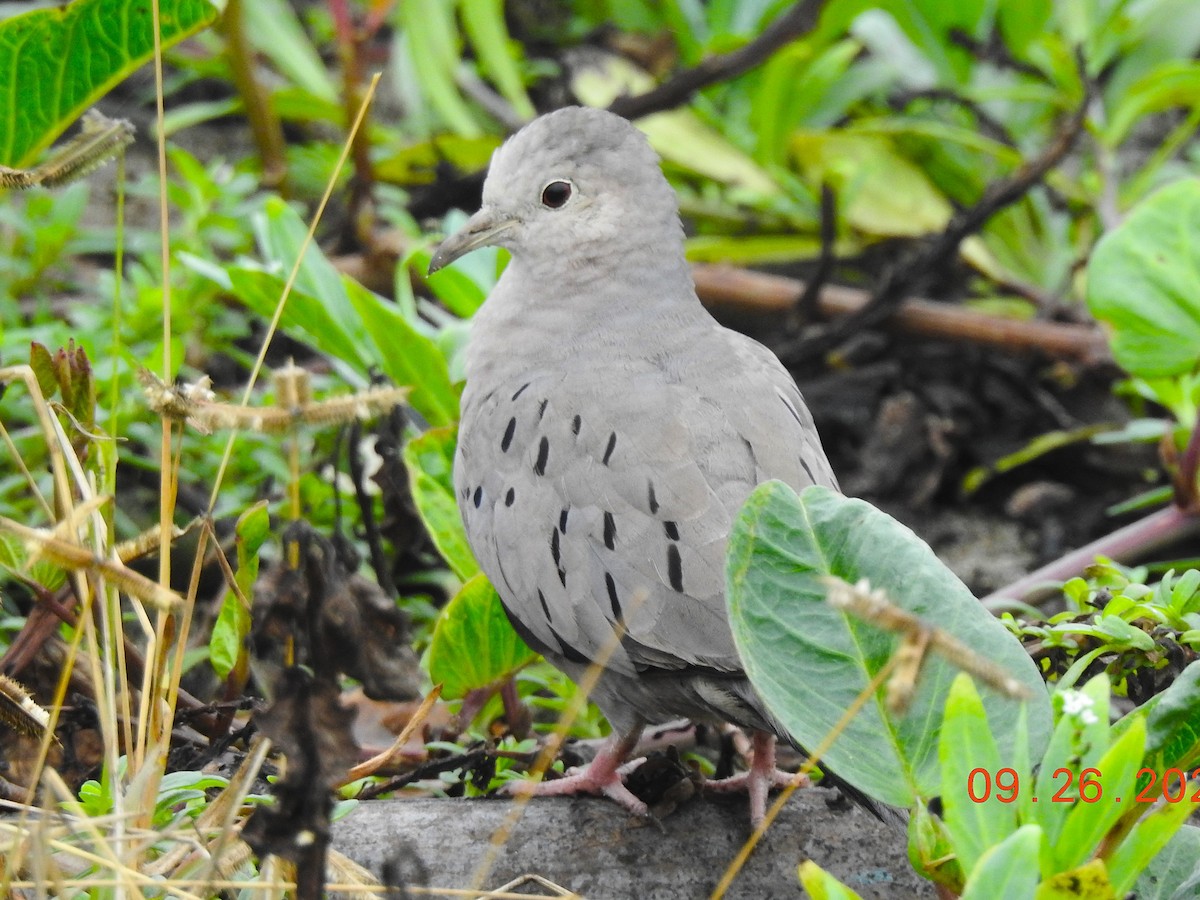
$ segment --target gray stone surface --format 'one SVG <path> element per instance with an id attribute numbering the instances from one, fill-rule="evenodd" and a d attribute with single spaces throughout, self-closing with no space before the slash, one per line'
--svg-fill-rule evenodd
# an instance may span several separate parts
<path id="1" fill-rule="evenodd" d="M 750 833 L 744 798 L 724 800 L 693 799 L 663 820 L 663 831 L 647 826 L 610 802 L 591 798 L 538 798 L 531 802 L 497 857 L 483 888 L 490 891 L 528 873 L 540 875 L 591 900 L 687 900 L 707 897 Z M 810 857 L 866 898 L 934 897 L 932 886 L 914 874 L 907 860 L 904 826 L 882 824 L 858 807 L 829 807 L 830 792 L 814 787 L 796 792 L 737 878 L 726 897 L 747 900 L 802 897 L 796 867 Z M 513 801 L 421 798 L 366 802 L 334 827 L 333 846 L 377 874 L 389 858 L 406 874 L 423 867 L 430 887 L 468 888 L 496 830 L 502 827 L 514 806 Z"/>

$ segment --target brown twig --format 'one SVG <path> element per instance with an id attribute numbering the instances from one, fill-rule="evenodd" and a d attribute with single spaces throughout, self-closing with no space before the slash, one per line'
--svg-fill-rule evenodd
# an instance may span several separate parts
<path id="1" fill-rule="evenodd" d="M 244 0 L 229 0 L 219 26 L 226 42 L 226 56 L 234 84 L 242 101 L 249 126 L 263 166 L 262 184 L 277 191 L 287 197 L 287 166 L 281 122 L 254 70 L 254 54 L 246 38 L 242 8 Z"/>
<path id="2" fill-rule="evenodd" d="M 1099 328 L 1075 324 L 1012 319 L 983 313 L 967 308 L 908 297 L 901 301 L 886 325 L 895 331 L 933 338 L 969 341 L 1013 352 L 1037 351 L 1055 359 L 1061 358 L 1092 365 L 1110 361 L 1107 341 Z M 696 264 L 692 269 L 699 297 L 710 307 L 730 306 L 745 311 L 772 314 L 785 314 L 792 309 L 805 288 L 804 283 L 795 279 L 722 265 Z M 865 290 L 829 284 L 820 292 L 818 310 L 823 319 L 853 318 L 871 301 L 871 294 Z"/>
<path id="3" fill-rule="evenodd" d="M 943 231 L 929 240 L 923 242 L 905 259 L 890 268 L 883 276 L 868 302 L 854 315 L 840 322 L 834 327 L 780 354 L 786 364 L 794 364 L 823 353 L 855 333 L 878 326 L 891 317 L 905 296 L 919 290 L 933 273 L 942 271 L 957 255 L 962 241 L 979 230 L 990 217 L 1026 195 L 1056 165 L 1065 157 L 1082 131 L 1091 97 L 1090 85 L 1085 81 L 1085 95 L 1072 115 L 1060 129 L 1052 142 L 1039 156 L 1021 166 L 1013 175 L 989 184 L 978 202 L 954 215 Z"/>
<path id="4" fill-rule="evenodd" d="M 712 84 L 735 77 L 762 64 L 776 51 L 809 31 L 816 16 L 815 4 L 808 2 L 797 2 L 791 6 L 749 43 L 735 51 L 708 57 L 693 67 L 677 73 L 650 91 L 634 96 L 619 97 L 608 107 L 610 111 L 629 119 L 636 119 L 651 113 L 673 108 L 686 102 L 697 91 Z"/>
<path id="5" fill-rule="evenodd" d="M 983 598 L 982 602 L 989 607 L 1002 607 L 1010 601 L 1033 602 L 1057 594 L 1059 584 L 1082 573 L 1101 555 L 1128 566 L 1165 545 L 1200 531 L 1200 516 L 1171 505 L 1055 560 Z"/>

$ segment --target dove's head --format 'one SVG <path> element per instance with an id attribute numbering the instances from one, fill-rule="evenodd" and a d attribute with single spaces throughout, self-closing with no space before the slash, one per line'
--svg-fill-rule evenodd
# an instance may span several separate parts
<path id="1" fill-rule="evenodd" d="M 621 117 L 602 110 L 570 106 L 538 118 L 510 138 L 494 153 L 483 190 L 483 206 L 459 231 L 446 239 L 436 251 L 429 266 L 432 273 L 468 252 L 483 246 L 501 246 L 510 250 L 517 261 L 531 262 L 535 259 L 560 267 L 585 265 L 592 257 L 643 252 L 682 257 L 682 233 L 675 195 L 661 171 L 658 158 L 640 131 Z"/>

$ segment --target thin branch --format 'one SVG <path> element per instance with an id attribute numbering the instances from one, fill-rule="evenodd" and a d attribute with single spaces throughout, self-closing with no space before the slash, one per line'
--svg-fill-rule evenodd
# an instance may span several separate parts
<path id="1" fill-rule="evenodd" d="M 628 119 L 636 119 L 651 113 L 673 108 L 687 102 L 692 95 L 704 87 L 733 78 L 761 65 L 774 53 L 810 30 L 816 13 L 813 2 L 797 2 L 786 10 L 754 40 L 735 51 L 708 57 L 692 68 L 678 72 L 655 88 L 640 95 L 618 97 L 607 109 Z"/>
<path id="2" fill-rule="evenodd" d="M 989 218 L 1025 196 L 1056 165 L 1065 157 L 1082 131 L 1091 97 L 1090 85 L 1085 81 L 1085 94 L 1074 112 L 1042 154 L 1021 166 L 1013 175 L 990 184 L 978 202 L 953 216 L 943 231 L 930 240 L 921 243 L 914 252 L 887 271 L 867 304 L 856 314 L 824 333 L 804 342 L 781 356 L 789 366 L 823 353 L 853 334 L 879 325 L 891 317 L 906 295 L 915 292 L 933 273 L 941 271 L 954 260 L 963 241 L 980 230 Z"/>
<path id="3" fill-rule="evenodd" d="M 1099 327 L 1078 324 L 1016 319 L 983 313 L 969 308 L 910 297 L 902 300 L 886 323 L 887 328 L 903 333 L 916 334 L 931 338 L 974 342 L 1011 352 L 1037 351 L 1053 359 L 1065 359 L 1089 365 L 1099 365 L 1111 361 L 1107 340 Z M 788 314 L 805 291 L 805 283 L 796 279 L 723 265 L 695 264 L 692 269 L 698 295 L 709 308 L 725 306 L 765 314 Z M 866 290 L 829 284 L 820 291 L 817 305 L 820 317 L 827 320 L 853 319 L 871 302 L 871 294 Z"/>

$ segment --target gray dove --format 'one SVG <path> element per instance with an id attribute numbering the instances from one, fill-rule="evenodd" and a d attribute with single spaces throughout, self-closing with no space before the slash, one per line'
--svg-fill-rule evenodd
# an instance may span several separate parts
<path id="1" fill-rule="evenodd" d="M 555 780 L 516 788 L 540 794 L 598 793 L 644 816 L 648 809 L 622 782 L 622 766 L 646 725 L 681 718 L 734 723 L 751 731 L 753 754 L 749 771 L 708 785 L 749 790 L 752 820 L 762 820 L 768 790 L 791 777 L 775 768 L 775 739 L 788 737 L 752 688 L 733 642 L 724 599 L 726 545 L 732 521 L 753 487 L 778 478 L 798 490 L 812 484 L 838 486 L 795 381 L 768 348 L 717 323 L 698 301 L 687 261 L 675 194 L 660 170 L 658 158 L 640 132 L 621 117 L 599 110 L 570 106 L 532 121 L 495 151 L 484 186 L 482 208 L 435 251 L 431 273 L 479 246 L 505 246 L 513 257 L 474 321 L 466 352 L 466 378 L 453 482 L 469 542 L 516 630 L 535 650 L 577 682 L 598 659 L 603 667 L 591 696 L 614 728 L 612 739 L 587 767 Z"/>

